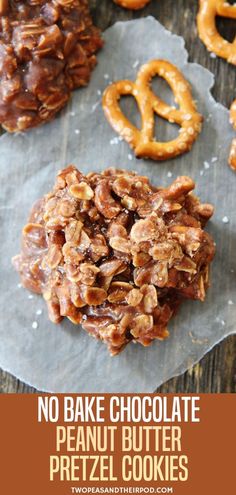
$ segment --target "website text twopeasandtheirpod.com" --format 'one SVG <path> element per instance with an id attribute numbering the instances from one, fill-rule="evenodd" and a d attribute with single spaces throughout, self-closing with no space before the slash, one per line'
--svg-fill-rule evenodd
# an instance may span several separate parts
<path id="1" fill-rule="evenodd" d="M 76 487 L 72 486 L 71 489 L 71 494 L 81 494 L 79 495 L 88 494 L 118 494 L 120 493 L 125 495 L 128 494 L 174 494 L 174 487 L 165 486 L 159 487 L 161 486 L 151 487 L 112 487 Z"/>

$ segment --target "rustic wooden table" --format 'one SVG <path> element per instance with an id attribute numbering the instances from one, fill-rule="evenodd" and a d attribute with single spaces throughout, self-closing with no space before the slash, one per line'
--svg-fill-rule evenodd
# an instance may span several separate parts
<path id="1" fill-rule="evenodd" d="M 211 57 L 198 38 L 196 27 L 197 0 L 154 0 L 144 9 L 135 13 L 121 8 L 115 5 L 112 0 L 89 0 L 90 5 L 95 24 L 104 30 L 116 21 L 142 17 L 142 16 L 153 15 L 167 28 L 174 33 L 183 36 L 186 42 L 186 46 L 189 53 L 190 61 L 198 62 L 213 72 L 216 78 L 213 94 L 216 99 L 228 107 L 235 96 L 234 88 L 236 83 L 236 69 L 220 59 Z M 173 392 L 202 393 L 236 392 L 236 336 L 231 336 L 213 349 L 195 366 L 184 374 L 169 381 L 157 390 L 164 393 Z M 28 393 L 37 392 L 36 390 L 23 383 L 4 371 L 0 371 L 0 393 Z M 232 40 L 235 35 L 235 28 L 234 21 L 228 20 L 218 20 L 218 26 L 220 31 L 227 39 Z M 140 39 L 140 43 L 145 43 L 144 39 Z"/>

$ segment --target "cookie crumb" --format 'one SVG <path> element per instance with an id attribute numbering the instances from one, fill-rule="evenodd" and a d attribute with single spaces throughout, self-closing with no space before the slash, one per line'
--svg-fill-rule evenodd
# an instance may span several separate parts
<path id="1" fill-rule="evenodd" d="M 132 66 L 134 69 L 138 67 L 137 66 L 139 65 L 139 60 L 136 60 L 133 64 Z"/>
<path id="2" fill-rule="evenodd" d="M 229 222 L 229 218 L 226 216 L 225 215 L 222 219 L 222 222 L 226 224 L 230 223 Z"/>

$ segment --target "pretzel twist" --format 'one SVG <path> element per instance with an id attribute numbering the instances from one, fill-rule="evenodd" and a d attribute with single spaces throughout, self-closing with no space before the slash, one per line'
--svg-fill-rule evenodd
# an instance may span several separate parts
<path id="1" fill-rule="evenodd" d="M 228 161 L 231 168 L 235 171 L 236 171 L 236 139 L 233 139 L 230 151 L 229 160 L 230 161 Z M 236 100 L 234 100 L 231 106 L 230 111 L 230 122 L 233 126 L 236 131 Z"/>
<path id="2" fill-rule="evenodd" d="M 114 0 L 115 3 L 127 9 L 137 10 L 143 8 L 146 4 L 150 2 L 150 0 Z"/>
<path id="3" fill-rule="evenodd" d="M 218 16 L 236 19 L 236 5 L 231 5 L 224 0 L 199 0 L 199 10 L 197 18 L 198 30 L 200 38 L 206 46 L 208 50 L 225 59 L 236 66 L 236 37 L 232 43 L 231 43 L 224 39 L 219 33 L 216 27 L 215 18 Z"/>
<path id="4" fill-rule="evenodd" d="M 103 107 L 106 117 L 113 129 L 123 137 L 134 150 L 137 157 L 150 158 L 154 160 L 164 160 L 175 157 L 190 150 L 193 144 L 201 130 L 202 117 L 197 111 L 192 96 L 189 84 L 178 69 L 168 61 L 160 60 L 153 60 L 141 67 L 135 82 L 127 80 L 118 81 L 107 87 L 103 95 Z M 155 121 L 155 114 L 171 123 L 175 123 L 180 126 L 179 136 L 174 140 L 167 142 L 159 142 L 155 141 L 154 133 Z M 141 116 L 141 130 L 137 129 L 125 116 L 121 110 L 119 103 L 121 95 L 132 95 L 136 100 Z M 157 75 L 165 79 L 173 91 L 178 108 L 169 105 L 154 94 L 150 86 L 151 79 Z"/>

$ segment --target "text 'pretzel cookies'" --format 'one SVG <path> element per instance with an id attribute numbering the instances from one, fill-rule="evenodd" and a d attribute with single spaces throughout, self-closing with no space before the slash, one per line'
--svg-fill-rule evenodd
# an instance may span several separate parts
<path id="1" fill-rule="evenodd" d="M 135 82 L 124 80 L 116 82 L 108 87 L 105 91 L 103 97 L 103 108 L 106 116 L 113 129 L 123 137 L 134 150 L 136 157 L 150 158 L 154 160 L 165 160 L 179 155 L 190 150 L 201 129 L 202 116 L 197 112 L 188 83 L 178 69 L 168 61 L 160 60 L 153 60 L 141 67 Z M 168 121 L 176 124 L 180 126 L 179 136 L 174 140 L 167 142 L 159 142 L 155 141 L 154 133 L 155 123 L 155 114 Z M 121 95 L 130 95 L 134 97 L 137 103 L 141 116 L 142 123 L 141 130 L 137 129 L 125 116 L 121 110 L 119 103 Z M 172 107 L 166 103 L 154 94 L 150 86 L 151 79 L 155 76 L 159 76 L 166 80 L 173 92 L 179 108 Z"/>
<path id="2" fill-rule="evenodd" d="M 233 42 L 229 42 L 220 35 L 216 27 L 215 18 L 218 16 L 236 19 L 236 5 L 231 5 L 227 2 L 223 0 L 200 0 L 200 7 L 197 19 L 199 35 L 201 39 L 206 46 L 208 50 L 225 59 L 236 66 L 236 37 Z"/>
<path id="3" fill-rule="evenodd" d="M 229 163 L 230 167 L 235 171 L 236 171 L 236 138 L 232 141 L 231 150 L 230 148 Z M 234 100 L 231 106 L 230 111 L 230 121 L 236 131 L 236 100 Z"/>
<path id="4" fill-rule="evenodd" d="M 143 8 L 146 4 L 150 2 L 150 0 L 114 0 L 115 3 L 127 9 L 137 10 Z"/>

